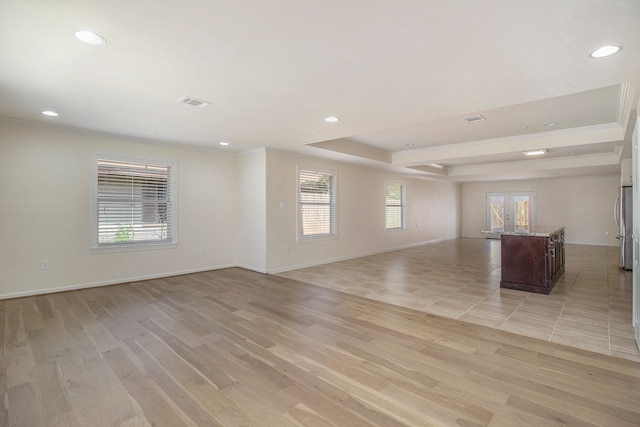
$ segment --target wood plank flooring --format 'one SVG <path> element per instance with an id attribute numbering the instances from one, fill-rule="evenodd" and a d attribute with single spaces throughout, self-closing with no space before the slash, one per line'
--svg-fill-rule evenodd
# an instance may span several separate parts
<path id="1" fill-rule="evenodd" d="M 618 247 L 566 244 L 566 271 L 549 296 L 500 288 L 500 241 L 483 239 L 458 239 L 286 272 L 280 276 L 426 312 L 495 328 L 548 341 L 555 342 L 640 362 L 640 353 L 633 337 L 632 318 L 632 274 L 618 267 Z"/>
<path id="2" fill-rule="evenodd" d="M 289 279 L 235 268 L 168 278 L 26 298 L 0 301 L 0 316 L 3 350 L 0 356 L 0 393 L 3 397 L 0 425 L 12 426 L 509 426 L 553 426 L 557 425 L 640 426 L 640 363 L 600 354 L 464 322 Z"/>

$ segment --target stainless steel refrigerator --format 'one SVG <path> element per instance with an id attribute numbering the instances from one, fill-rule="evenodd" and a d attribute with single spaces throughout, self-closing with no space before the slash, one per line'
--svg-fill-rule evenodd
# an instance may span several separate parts
<path id="1" fill-rule="evenodd" d="M 633 250 L 632 227 L 633 223 L 632 210 L 632 186 L 623 186 L 616 201 L 615 212 L 616 222 L 619 228 L 619 235 L 616 237 L 619 241 L 620 255 L 620 267 L 626 270 L 632 270 L 633 254 Z"/>

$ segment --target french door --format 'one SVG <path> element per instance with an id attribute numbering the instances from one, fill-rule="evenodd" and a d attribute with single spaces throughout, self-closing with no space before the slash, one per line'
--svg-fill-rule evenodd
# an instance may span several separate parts
<path id="1" fill-rule="evenodd" d="M 486 230 L 494 233 L 485 234 L 487 238 L 499 238 L 499 232 L 510 231 L 516 231 L 527 232 L 535 223 L 534 212 L 535 192 L 509 192 L 507 193 L 487 193 L 486 199 L 487 213 L 486 217 L 487 219 Z"/>

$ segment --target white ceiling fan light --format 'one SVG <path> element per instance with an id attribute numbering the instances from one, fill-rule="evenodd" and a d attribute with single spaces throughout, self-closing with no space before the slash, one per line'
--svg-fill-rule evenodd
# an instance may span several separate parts
<path id="1" fill-rule="evenodd" d="M 594 51 L 589 55 L 590 57 L 595 59 L 607 57 L 619 52 L 622 48 L 621 46 L 613 45 L 606 45 L 599 48 Z"/>
<path id="2" fill-rule="evenodd" d="M 85 43 L 93 45 L 102 45 L 106 44 L 106 40 L 101 36 L 93 32 L 85 30 L 75 31 L 74 35 L 77 39 Z"/>

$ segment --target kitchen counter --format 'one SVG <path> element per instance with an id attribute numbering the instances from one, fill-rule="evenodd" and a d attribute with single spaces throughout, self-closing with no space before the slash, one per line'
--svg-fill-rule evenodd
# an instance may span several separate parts
<path id="1" fill-rule="evenodd" d="M 501 238 L 501 288 L 506 288 L 545 294 L 549 294 L 564 272 L 565 261 L 564 238 L 564 226 L 538 226 L 525 231 L 514 231 L 500 232 Z"/>
<path id="2" fill-rule="evenodd" d="M 548 237 L 561 231 L 566 228 L 563 226 L 535 226 L 525 230 L 518 230 L 496 231 L 482 231 L 483 234 L 515 235 L 522 236 Z"/>

